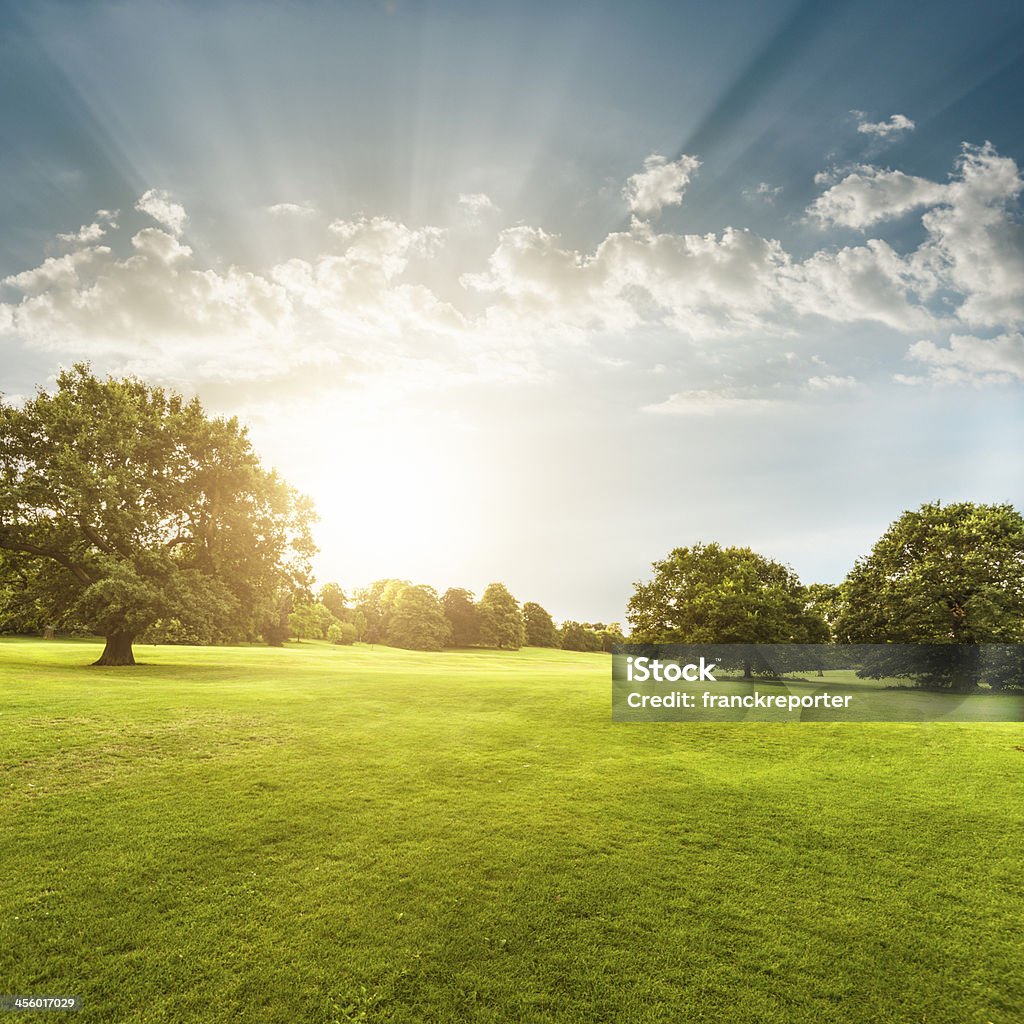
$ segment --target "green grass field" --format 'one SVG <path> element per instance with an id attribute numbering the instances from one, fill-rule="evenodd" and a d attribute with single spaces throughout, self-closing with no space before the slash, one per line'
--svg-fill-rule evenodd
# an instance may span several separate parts
<path id="1" fill-rule="evenodd" d="M 138 669 L 86 668 L 100 648 L 86 643 L 0 640 L 0 994 L 81 995 L 79 1022 L 626 1022 L 1018 1024 L 1024 1017 L 1024 725 L 613 724 L 610 718 L 610 659 L 542 650 L 422 654 L 379 648 L 137 648 Z"/>

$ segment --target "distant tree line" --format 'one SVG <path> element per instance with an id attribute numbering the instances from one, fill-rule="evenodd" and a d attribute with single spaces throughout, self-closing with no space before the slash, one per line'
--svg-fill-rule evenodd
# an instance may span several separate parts
<path id="1" fill-rule="evenodd" d="M 466 588 L 450 588 L 439 596 L 435 588 L 401 579 L 382 579 L 353 592 L 350 600 L 335 582 L 324 584 L 315 595 L 289 596 L 282 605 L 280 620 L 265 631 L 268 643 L 280 644 L 290 637 L 300 640 L 326 640 L 343 645 L 358 642 L 429 651 L 466 647 L 514 650 L 527 646 L 598 652 L 610 650 L 624 639 L 619 624 L 564 622 L 560 628 L 538 602 L 520 603 L 502 582 L 489 583 L 479 599 Z"/>

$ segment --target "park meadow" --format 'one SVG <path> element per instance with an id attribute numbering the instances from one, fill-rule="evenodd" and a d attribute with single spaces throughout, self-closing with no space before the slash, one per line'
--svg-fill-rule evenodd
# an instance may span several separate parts
<path id="1" fill-rule="evenodd" d="M 81 1022 L 522 1022 L 835 1022 L 1013 1024 L 1023 1004 L 1019 835 L 1024 824 L 1024 728 L 1017 723 L 615 725 L 609 715 L 611 660 L 607 654 L 541 649 L 426 652 L 315 642 L 233 647 L 137 646 L 135 669 L 92 668 L 100 641 L 3 638 L 0 642 L 0 763 L 2 767 L 0 974 L 4 991 L 81 996 Z"/>

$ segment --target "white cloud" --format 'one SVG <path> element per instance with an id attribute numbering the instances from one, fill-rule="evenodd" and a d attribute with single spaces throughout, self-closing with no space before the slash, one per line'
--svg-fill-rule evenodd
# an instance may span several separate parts
<path id="1" fill-rule="evenodd" d="M 808 215 L 823 226 L 839 226 L 864 229 L 885 220 L 897 217 L 917 208 L 936 205 L 946 200 L 948 187 L 922 178 L 905 174 L 897 170 L 889 170 L 865 165 L 848 174 L 822 194 L 807 210 Z"/>
<path id="2" fill-rule="evenodd" d="M 119 211 L 113 211 L 102 209 L 96 212 L 94 221 L 87 225 L 82 225 L 77 232 L 65 233 L 58 233 L 57 238 L 62 241 L 72 244 L 81 245 L 88 245 L 98 241 L 106 235 L 108 229 L 114 229 L 118 227 L 116 220 Z"/>
<path id="3" fill-rule="evenodd" d="M 813 392 L 828 392 L 847 391 L 856 387 L 858 381 L 852 376 L 825 375 L 810 377 L 806 383 L 806 388 Z"/>
<path id="4" fill-rule="evenodd" d="M 247 379 L 284 375 L 303 365 L 344 368 L 392 365 L 414 355 L 418 341 L 427 335 L 458 340 L 462 317 L 424 286 L 401 279 L 411 256 L 432 253 L 443 234 L 435 228 L 411 229 L 397 222 L 378 219 L 335 223 L 343 252 L 322 254 L 311 262 L 292 258 L 261 274 L 235 266 L 217 271 L 198 266 L 192 249 L 176 235 L 157 227 L 142 229 L 131 238 L 132 254 L 120 258 L 107 246 L 93 245 L 43 262 L 39 266 L 4 279 L 3 284 L 21 293 L 20 302 L 0 304 L 0 327 L 38 348 L 126 360 L 130 369 L 173 376 L 181 372 L 197 379 Z"/>
<path id="5" fill-rule="evenodd" d="M 10 307 L 12 329 L 28 342 L 42 348 L 73 351 L 86 357 L 101 354 L 139 358 L 144 363 L 168 367 L 196 365 L 198 373 L 250 376 L 263 351 L 285 344 L 289 315 L 287 297 L 280 288 L 260 276 L 233 268 L 223 273 L 196 268 L 191 249 L 160 228 L 146 228 L 132 237 L 133 254 L 121 260 L 103 245 L 82 250 L 10 278 L 5 283 L 23 292 L 22 301 Z"/>
<path id="6" fill-rule="evenodd" d="M 316 211 L 312 204 L 308 203 L 280 202 L 266 207 L 267 212 L 276 217 L 285 217 L 289 216 L 300 217 L 308 217 L 314 215 Z"/>
<path id="7" fill-rule="evenodd" d="M 922 319 L 894 314 L 902 305 L 898 292 L 928 300 L 941 289 L 947 292 L 957 318 L 968 325 L 991 328 L 1014 327 L 1024 321 L 1024 229 L 1014 207 L 1024 183 L 1015 160 L 1000 156 L 988 142 L 982 146 L 964 145 L 949 182 L 942 184 L 892 171 L 863 166 L 830 187 L 807 211 L 821 222 L 863 228 L 921 206 L 927 207 L 921 219 L 927 238 L 915 251 L 902 258 L 882 242 L 872 239 L 865 244 L 876 251 L 876 271 L 883 271 L 890 282 L 901 282 L 896 292 L 880 293 L 881 305 L 890 309 L 884 321 L 913 328 Z M 820 262 L 824 257 L 819 253 L 807 262 Z"/>
<path id="8" fill-rule="evenodd" d="M 744 197 L 748 199 L 757 199 L 770 204 L 774 203 L 775 199 L 783 192 L 783 186 L 773 186 L 767 182 L 762 181 L 752 188 L 745 189 L 743 193 Z"/>
<path id="9" fill-rule="evenodd" d="M 1011 380 L 1024 381 L 1024 335 L 1017 332 L 986 339 L 968 335 L 951 335 L 948 346 L 938 346 L 930 340 L 920 340 L 909 347 L 908 356 L 912 359 L 925 364 L 930 368 L 929 380 L 944 383 L 984 383 L 1007 382 Z M 912 378 L 904 378 L 902 382 L 917 382 Z"/>
<path id="10" fill-rule="evenodd" d="M 376 217 L 353 220 L 336 220 L 329 225 L 329 229 L 347 243 L 346 262 L 380 270 L 388 280 L 404 272 L 411 258 L 435 256 L 445 237 L 443 229 L 430 226 L 417 229 L 410 228 L 400 222 L 384 217 Z"/>
<path id="11" fill-rule="evenodd" d="M 799 318 L 815 315 L 833 323 L 876 322 L 900 331 L 933 330 L 959 322 L 988 327 L 1014 327 L 1024 319 L 1024 231 L 1010 206 L 1022 187 L 1017 165 L 988 147 L 965 147 L 947 184 L 867 166 L 835 180 L 809 212 L 823 223 L 865 227 L 915 208 L 926 208 L 921 220 L 927 237 L 915 250 L 900 252 L 882 238 L 869 238 L 861 245 L 821 249 L 800 260 L 793 258 L 778 242 L 732 228 L 704 236 L 656 232 L 647 222 L 634 221 L 629 229 L 607 235 L 591 252 L 574 249 L 541 228 L 522 225 L 503 231 L 485 271 L 464 273 L 463 285 L 488 297 L 483 318 L 492 330 L 584 336 L 589 331 L 621 331 L 647 324 L 660 324 L 692 337 L 712 338 L 772 329 L 777 333 L 796 330 Z"/>
<path id="12" fill-rule="evenodd" d="M 930 238 L 921 248 L 921 258 L 930 262 L 943 277 L 945 286 L 961 297 L 956 314 L 966 324 L 990 328 L 1015 327 L 1024 322 L 1024 228 L 1014 208 L 1024 186 L 1016 161 L 998 155 L 990 143 L 980 147 L 964 146 L 944 205 L 928 211 L 921 220 Z"/>
<path id="13" fill-rule="evenodd" d="M 479 217 L 486 214 L 499 212 L 499 208 L 487 194 L 478 192 L 479 193 L 460 193 L 457 200 L 460 208 L 467 212 L 470 216 Z"/>
<path id="14" fill-rule="evenodd" d="M 912 258 L 903 257 L 883 240 L 871 239 L 861 246 L 841 248 L 837 251 L 820 251 L 801 262 L 792 264 L 782 270 L 778 287 L 789 307 L 798 314 L 819 316 L 835 322 L 876 321 L 899 330 L 924 329 L 933 326 L 934 317 L 921 302 L 933 295 L 939 282 L 931 271 Z"/>
<path id="15" fill-rule="evenodd" d="M 565 247 L 559 238 L 540 229 L 521 226 L 503 230 L 485 273 L 464 275 L 463 285 L 491 296 L 486 316 L 490 326 L 512 332 L 531 328 L 542 333 L 580 333 L 592 330 L 622 330 L 648 323 L 659 323 L 691 335 L 714 336 L 762 327 L 776 305 L 775 274 L 788 259 L 778 243 L 747 232 L 728 228 L 720 235 L 681 235 L 654 232 L 645 222 L 634 222 L 628 231 L 609 234 L 590 255 Z"/>
<path id="16" fill-rule="evenodd" d="M 1017 164 L 986 146 L 965 147 L 948 182 L 942 184 L 863 166 L 828 185 L 817 206 L 823 223 L 870 224 L 921 201 L 924 239 L 917 247 L 900 253 L 881 237 L 795 257 L 776 240 L 730 226 L 708 235 L 665 232 L 638 218 L 583 249 L 536 225 L 520 224 L 500 231 L 493 249 L 482 263 L 472 247 L 448 245 L 445 231 L 377 215 L 335 220 L 324 250 L 257 268 L 201 263 L 179 235 L 187 213 L 164 194 L 147 191 L 138 205 L 169 223 L 136 232 L 127 256 L 123 245 L 99 244 L 91 230 L 67 252 L 4 279 L 6 303 L 0 301 L 0 330 L 30 345 L 86 356 L 102 353 L 126 360 L 138 373 L 153 365 L 216 378 L 272 377 L 300 366 L 324 366 L 349 375 L 386 372 L 410 360 L 443 368 L 453 381 L 464 375 L 536 377 L 556 347 L 603 337 L 601 353 L 612 364 L 643 330 L 692 342 L 705 359 L 763 359 L 766 337 L 796 339 L 812 326 L 866 322 L 921 336 L 1015 335 L 1024 324 L 1024 237 L 1014 204 L 1023 187 Z M 806 393 L 847 387 L 847 367 L 831 361 L 800 385 Z M 963 341 L 950 348 L 960 362 L 920 347 L 914 357 L 935 372 L 966 374 Z M 708 396 L 687 392 L 687 415 L 712 403 Z M 719 405 L 766 399 L 717 391 Z M 107 233 L 113 214 L 103 213 L 94 222 Z M 721 344 L 735 338 L 731 356 Z"/>
<path id="17" fill-rule="evenodd" d="M 106 228 L 97 222 L 81 226 L 77 232 L 69 233 L 60 233 L 56 236 L 62 241 L 77 244 L 90 244 L 104 237 L 106 233 Z"/>
<path id="18" fill-rule="evenodd" d="M 860 111 L 852 111 L 858 120 L 858 132 L 884 138 L 890 136 L 912 131 L 916 126 L 914 121 L 902 114 L 897 113 L 892 115 L 887 121 L 873 122 L 868 121 L 866 115 Z"/>
<path id="19" fill-rule="evenodd" d="M 681 203 L 684 191 L 701 164 L 699 159 L 684 154 L 679 159 L 670 162 L 663 156 L 654 153 L 644 160 L 644 170 L 631 176 L 622 192 L 631 211 L 642 216 L 657 215 L 663 207 Z"/>
<path id="20" fill-rule="evenodd" d="M 38 267 L 9 276 L 4 279 L 2 283 L 21 292 L 26 300 L 42 295 L 50 291 L 77 286 L 80 280 L 80 275 L 91 266 L 101 261 L 110 254 L 111 250 L 104 246 L 92 246 L 63 256 L 46 258 Z M 12 316 L 19 307 L 12 305 L 3 306 Z"/>
<path id="21" fill-rule="evenodd" d="M 184 207 L 175 201 L 167 191 L 162 189 L 148 189 L 137 202 L 135 208 L 146 214 L 176 235 L 181 234 L 187 217 Z"/>
<path id="22" fill-rule="evenodd" d="M 722 415 L 750 415 L 776 411 L 786 403 L 777 400 L 761 398 L 732 389 L 718 390 L 693 390 L 675 393 L 662 402 L 642 407 L 641 411 L 661 415 L 702 417 Z"/>

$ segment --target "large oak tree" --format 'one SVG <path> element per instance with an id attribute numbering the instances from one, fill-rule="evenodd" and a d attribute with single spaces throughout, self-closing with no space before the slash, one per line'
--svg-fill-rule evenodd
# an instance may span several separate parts
<path id="1" fill-rule="evenodd" d="M 17 594 L 43 612 L 52 624 L 89 628 L 107 638 L 100 665 L 134 665 L 132 642 L 141 632 L 163 620 L 177 620 L 204 636 L 255 635 L 267 610 L 284 589 L 308 584 L 309 560 L 314 550 L 310 535 L 312 506 L 272 472 L 262 468 L 238 420 L 209 417 L 197 399 L 188 400 L 134 378 L 98 378 L 83 364 L 61 373 L 53 394 L 41 390 L 21 407 L 0 401 L 0 543 L 5 563 L 18 571 Z"/>
<path id="2" fill-rule="evenodd" d="M 983 678 L 994 686 L 1020 685 L 1022 667 L 1019 646 L 1024 640 L 1024 518 L 1013 506 L 934 502 L 903 513 L 878 540 L 869 555 L 857 561 L 842 587 L 834 634 L 842 642 L 884 645 L 875 652 L 864 673 L 875 676 L 905 675 L 918 678 L 923 684 L 970 690 Z"/>
<path id="3" fill-rule="evenodd" d="M 653 564 L 654 576 L 648 583 L 637 583 L 627 609 L 632 643 L 733 645 L 823 643 L 827 638 L 827 628 L 820 615 L 811 608 L 807 590 L 790 568 L 749 549 L 701 543 L 673 550 L 666 559 Z M 750 654 L 737 649 L 742 658 L 745 677 L 750 675 L 752 667 Z"/>

